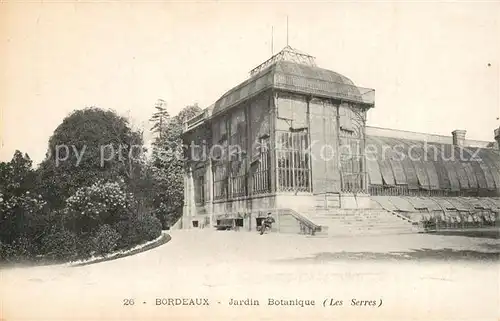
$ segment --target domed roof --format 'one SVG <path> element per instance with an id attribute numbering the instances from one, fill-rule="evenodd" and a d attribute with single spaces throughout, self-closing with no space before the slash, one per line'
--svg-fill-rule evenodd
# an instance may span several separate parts
<path id="1" fill-rule="evenodd" d="M 268 60 L 252 70 L 250 78 L 227 92 L 214 104 L 213 115 L 233 107 L 265 90 L 272 88 L 280 89 L 319 97 L 330 98 L 354 102 L 370 107 L 374 106 L 374 89 L 358 87 L 348 78 L 336 72 L 317 67 L 314 61 L 314 57 L 301 53 L 287 46 L 286 48 Z"/>

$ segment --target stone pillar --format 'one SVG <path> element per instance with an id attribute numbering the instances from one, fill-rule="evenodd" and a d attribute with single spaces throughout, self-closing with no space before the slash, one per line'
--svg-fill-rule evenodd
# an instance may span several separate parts
<path id="1" fill-rule="evenodd" d="M 276 141 L 276 123 L 278 98 L 278 94 L 275 92 L 271 92 L 269 101 L 270 117 L 270 150 L 270 174 L 271 192 L 273 193 L 278 190 L 278 177 L 277 164 Z"/>
<path id="2" fill-rule="evenodd" d="M 310 105 L 312 98 L 312 96 L 307 96 L 306 101 L 307 106 L 306 113 L 307 133 L 308 145 L 311 146 L 312 142 L 311 127 L 311 118 Z M 308 179 L 309 181 L 309 190 L 312 194 L 313 190 L 313 181 L 312 170 L 313 172 L 312 165 L 312 160 L 310 155 L 309 158 L 308 165 L 309 163 L 308 171 L 309 175 Z M 312 152 L 311 147 L 310 146 L 309 149 L 312 154 Z"/>
<path id="3" fill-rule="evenodd" d="M 195 195 L 193 177 L 193 172 L 191 167 L 188 173 L 188 186 L 189 186 L 188 190 L 189 194 L 188 193 L 189 204 L 189 208 L 190 208 L 189 212 L 189 216 L 191 217 L 195 215 Z"/>
<path id="4" fill-rule="evenodd" d="M 362 125 L 363 127 L 361 131 L 362 133 L 361 148 L 360 146 L 362 156 L 361 161 L 363 179 L 362 184 L 362 188 L 364 192 L 364 193 L 368 193 L 369 186 L 368 181 L 368 172 L 367 168 L 366 151 L 366 145 L 367 147 L 366 140 L 366 115 L 367 113 L 365 109 L 362 113 Z"/>
<path id="5" fill-rule="evenodd" d="M 213 216 L 213 192 L 214 194 L 213 187 L 213 173 L 212 160 L 210 155 L 209 154 L 208 159 L 206 165 L 206 205 L 208 213 L 210 220 L 210 226 L 216 225 L 215 224 Z"/>
<path id="6" fill-rule="evenodd" d="M 496 129 L 495 129 L 494 133 L 496 144 L 497 142 L 497 147 L 500 151 L 500 127 Z"/>
<path id="7" fill-rule="evenodd" d="M 190 165 L 186 169 L 184 177 L 184 198 L 183 223 L 183 229 L 187 229 L 191 227 L 191 218 L 193 215 L 194 199 L 192 177 L 192 169 Z"/>
<path id="8" fill-rule="evenodd" d="M 181 220 L 181 229 L 184 229 L 188 227 L 187 222 L 187 218 L 189 214 L 189 208 L 188 187 L 188 171 L 187 167 L 184 168 L 183 179 L 183 188 L 184 186 L 183 193 L 183 201 L 184 199 L 183 206 L 183 214 Z"/>
<path id="9" fill-rule="evenodd" d="M 465 142 L 466 130 L 455 130 L 452 132 L 453 140 L 453 145 L 458 146 L 464 146 L 465 144 Z"/>

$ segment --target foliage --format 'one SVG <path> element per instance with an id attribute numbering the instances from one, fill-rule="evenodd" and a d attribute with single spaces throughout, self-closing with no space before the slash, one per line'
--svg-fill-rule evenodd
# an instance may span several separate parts
<path id="1" fill-rule="evenodd" d="M 152 129 L 159 134 L 152 145 L 164 153 L 153 153 L 153 157 L 147 161 L 142 146 L 142 132 L 131 129 L 127 120 L 114 112 L 92 107 L 76 111 L 66 117 L 56 129 L 50 139 L 46 158 L 35 171 L 32 167 L 32 162 L 27 155 L 17 151 L 10 162 L 0 162 L 0 260 L 16 261 L 41 257 L 57 261 L 89 258 L 93 255 L 105 255 L 117 249 L 131 248 L 141 243 L 155 239 L 161 235 L 162 223 L 171 226 L 181 214 L 183 203 L 183 161 L 178 156 L 182 146 L 181 136 L 184 121 L 202 111 L 197 105 L 185 107 L 176 117 L 170 117 L 163 101 L 151 118 L 158 125 Z"/>
<path id="2" fill-rule="evenodd" d="M 166 102 L 159 98 L 155 106 L 156 112 L 155 111 L 150 119 L 150 121 L 154 123 L 150 130 L 154 133 L 158 134 L 158 138 L 161 140 L 163 136 L 163 133 L 167 124 L 169 123 L 170 119 L 170 115 L 167 110 L 166 107 Z"/>
<path id="3" fill-rule="evenodd" d="M 76 244 L 77 240 L 75 234 L 65 229 L 52 228 L 49 233 L 45 235 L 42 241 L 42 252 L 46 258 L 53 260 L 60 261 L 74 258 L 76 255 Z"/>
<path id="4" fill-rule="evenodd" d="M 49 141 L 49 145 L 46 159 L 41 163 L 37 172 L 41 189 L 52 208 L 60 208 L 64 206 L 64 200 L 74 193 L 82 186 L 91 186 L 96 180 L 118 180 L 122 179 L 126 182 L 136 177 L 140 171 L 144 152 L 143 148 L 142 133 L 131 129 L 128 120 L 112 111 L 108 111 L 93 107 L 75 111 L 65 118 L 61 124 L 57 127 Z"/>
<path id="5" fill-rule="evenodd" d="M 20 237 L 16 239 L 10 244 L 0 244 L 0 252 L 2 259 L 6 261 L 15 262 L 25 260 L 31 256 L 34 251 L 32 243 L 25 237 Z"/>
<path id="6" fill-rule="evenodd" d="M 113 182 L 104 183 L 99 181 L 90 186 L 78 189 L 75 194 L 69 197 L 66 201 L 66 209 L 68 214 L 67 223 L 68 227 L 77 233 L 85 232 L 90 233 L 100 225 L 105 224 L 112 224 L 128 216 L 129 207 L 134 204 L 134 200 L 133 195 L 127 194 L 119 183 Z"/>
<path id="7" fill-rule="evenodd" d="M 1 241 L 0 242 L 0 262 L 3 261 L 11 261 L 12 259 L 16 254 L 16 253 L 12 245 L 11 244 L 7 244 Z"/>
<path id="8" fill-rule="evenodd" d="M 141 235 L 142 241 L 150 241 L 155 239 L 160 236 L 162 229 L 161 222 L 157 218 L 150 215 L 143 215 L 137 219 L 138 224 L 137 229 L 140 235 Z"/>
<path id="9" fill-rule="evenodd" d="M 158 219 L 150 215 L 142 215 L 138 217 L 135 217 L 128 221 L 121 221 L 114 225 L 114 227 L 122 237 L 118 243 L 118 248 L 123 249 L 129 248 L 141 243 L 153 240 L 160 236 L 162 228 L 161 223 Z"/>
<path id="10" fill-rule="evenodd" d="M 121 236 L 117 231 L 107 224 L 103 224 L 105 225 L 100 226 L 96 234 L 93 239 L 94 246 L 96 253 L 102 256 L 105 256 L 117 248 L 117 243 Z"/>
<path id="11" fill-rule="evenodd" d="M 165 133 L 161 139 L 158 137 L 154 142 L 155 149 L 150 163 L 148 168 L 153 184 L 153 208 L 155 208 L 156 214 L 167 227 L 173 225 L 182 214 L 182 210 L 184 199 L 183 173 L 184 167 L 184 163 L 180 154 L 182 151 L 182 143 L 181 135 L 183 131 L 185 121 L 200 113 L 202 111 L 197 104 L 185 107 L 179 114 L 172 118 L 166 126 Z"/>
<path id="12" fill-rule="evenodd" d="M 0 162 L 0 240 L 6 248 L 8 246 L 20 256 L 28 256 L 36 250 L 36 238 L 41 232 L 42 227 L 38 226 L 39 221 L 43 218 L 45 202 L 40 195 L 35 195 L 32 190 L 35 183 L 35 176 L 32 167 L 32 163 L 28 155 L 16 151 L 11 162 Z"/>

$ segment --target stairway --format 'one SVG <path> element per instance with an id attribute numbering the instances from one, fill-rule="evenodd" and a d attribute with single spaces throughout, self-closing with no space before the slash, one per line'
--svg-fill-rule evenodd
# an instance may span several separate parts
<path id="1" fill-rule="evenodd" d="M 418 231 L 410 222 L 384 209 L 373 208 L 365 209 L 355 209 L 332 208 L 320 210 L 318 209 L 305 213 L 314 223 L 322 226 L 322 231 L 317 235 L 332 236 L 367 235 L 377 235 L 400 234 L 414 233 Z"/>
<path id="2" fill-rule="evenodd" d="M 337 208 L 340 206 L 340 202 L 339 195 L 337 194 L 329 193 L 325 193 L 323 194 L 318 194 L 314 196 L 315 206 L 315 210 L 326 210 L 332 208 Z"/>

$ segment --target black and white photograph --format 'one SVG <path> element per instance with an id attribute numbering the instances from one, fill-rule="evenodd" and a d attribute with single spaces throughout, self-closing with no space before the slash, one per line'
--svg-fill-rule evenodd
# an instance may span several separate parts
<path id="1" fill-rule="evenodd" d="M 0 1 L 0 320 L 395 320 L 500 320 L 500 1 L 76 1 Z"/>

